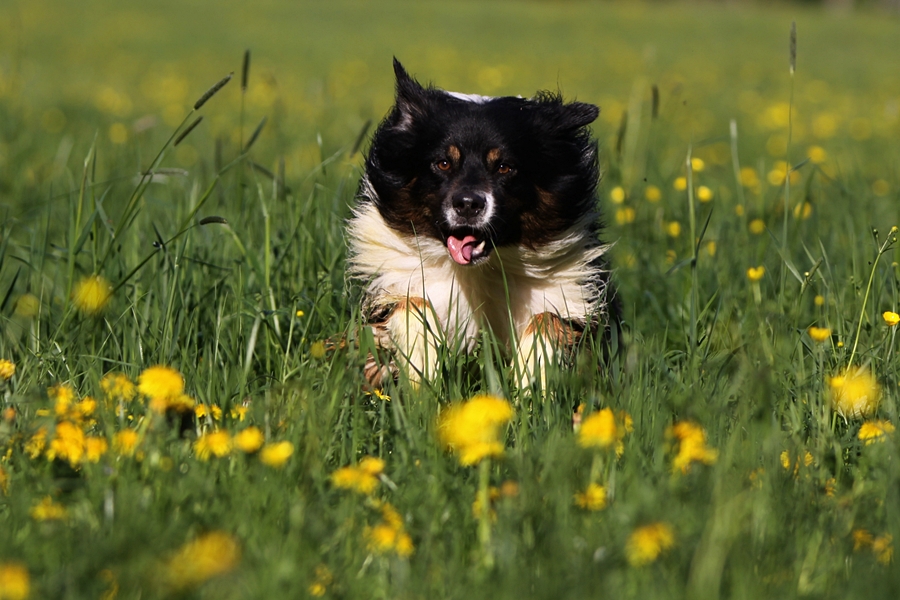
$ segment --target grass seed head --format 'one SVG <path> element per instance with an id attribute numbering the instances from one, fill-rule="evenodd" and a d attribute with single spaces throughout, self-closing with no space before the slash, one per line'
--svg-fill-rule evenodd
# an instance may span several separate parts
<path id="1" fill-rule="evenodd" d="M 234 73 L 232 72 L 220 80 L 210 88 L 197 100 L 193 106 L 193 110 L 199 110 L 204 104 L 224 87 L 232 78 Z"/>

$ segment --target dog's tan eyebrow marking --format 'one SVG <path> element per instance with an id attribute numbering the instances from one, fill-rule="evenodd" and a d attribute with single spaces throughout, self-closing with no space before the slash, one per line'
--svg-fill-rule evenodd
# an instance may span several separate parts
<path id="1" fill-rule="evenodd" d="M 491 148 L 487 153 L 486 157 L 486 161 L 489 167 L 493 167 L 499 160 L 501 155 L 499 148 Z"/>
<path id="2" fill-rule="evenodd" d="M 459 163 L 461 157 L 461 153 L 458 147 L 454 145 L 450 145 L 447 151 L 449 157 L 453 163 Z"/>

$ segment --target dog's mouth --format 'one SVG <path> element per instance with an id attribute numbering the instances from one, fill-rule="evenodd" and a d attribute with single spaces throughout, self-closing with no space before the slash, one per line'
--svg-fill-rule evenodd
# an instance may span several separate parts
<path id="1" fill-rule="evenodd" d="M 489 240 L 470 234 L 451 234 L 447 236 L 446 245 L 448 252 L 453 260 L 460 265 L 471 265 L 476 264 L 487 258 L 492 248 Z"/>

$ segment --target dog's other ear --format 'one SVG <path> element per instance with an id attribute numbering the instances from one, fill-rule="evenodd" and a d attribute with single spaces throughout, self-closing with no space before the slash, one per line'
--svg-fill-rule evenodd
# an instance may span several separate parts
<path id="1" fill-rule="evenodd" d="M 397 114 L 395 125 L 403 129 L 407 127 L 418 117 L 425 113 L 425 91 L 419 83 L 409 75 L 400 62 L 394 56 L 393 65 L 396 78 L 396 99 L 395 103 Z"/>
<path id="2" fill-rule="evenodd" d="M 572 102 L 561 106 L 562 119 L 562 123 L 564 127 L 572 129 L 577 129 L 588 125 L 598 118 L 600 111 L 599 107 L 592 104 L 577 102 Z"/>

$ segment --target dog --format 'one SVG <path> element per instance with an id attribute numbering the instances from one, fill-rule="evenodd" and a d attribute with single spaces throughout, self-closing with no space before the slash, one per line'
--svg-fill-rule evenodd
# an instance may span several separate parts
<path id="1" fill-rule="evenodd" d="M 378 347 L 390 349 L 394 361 L 383 364 L 371 355 L 364 371 L 372 387 L 404 371 L 414 385 L 434 379 L 439 371 L 441 346 L 454 351 L 472 352 L 485 328 L 511 353 L 514 380 L 522 390 L 538 381 L 546 387 L 546 366 L 566 361 L 585 336 L 605 335 L 618 323 L 618 311 L 606 256 L 609 246 L 601 243 L 596 189 L 599 179 L 598 149 L 587 128 L 598 116 L 600 108 L 583 102 L 564 102 L 559 94 L 540 92 L 532 99 L 461 94 L 418 84 L 395 58 L 396 103 L 374 132 L 354 211 L 348 223 L 349 274 L 363 284 L 364 312 Z"/>

